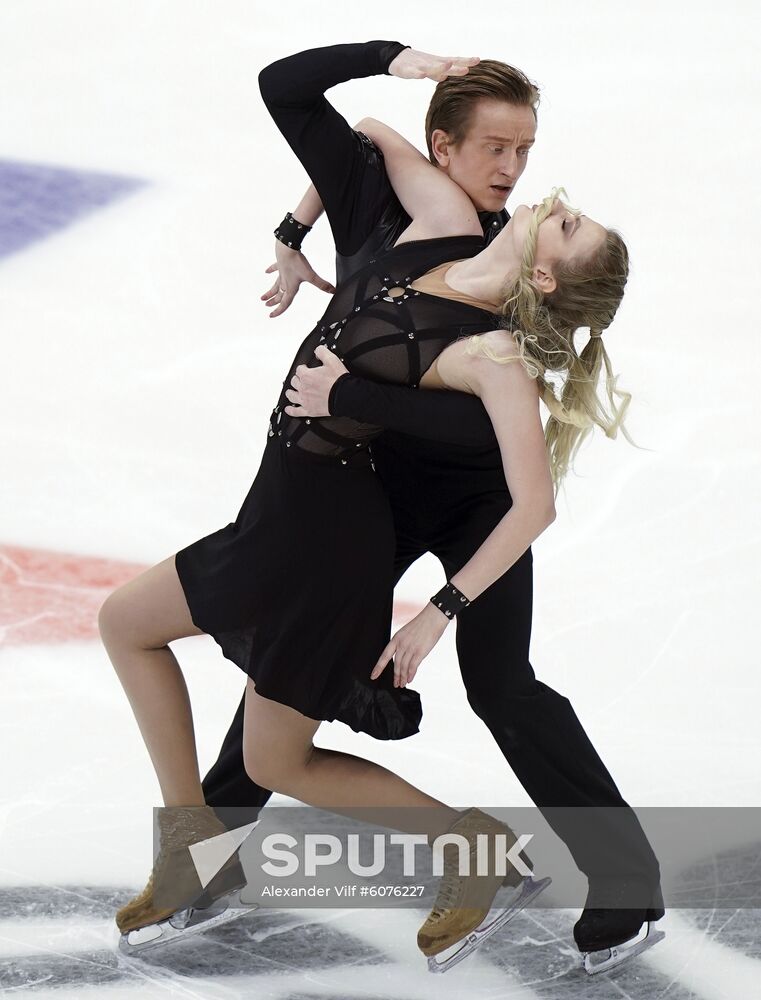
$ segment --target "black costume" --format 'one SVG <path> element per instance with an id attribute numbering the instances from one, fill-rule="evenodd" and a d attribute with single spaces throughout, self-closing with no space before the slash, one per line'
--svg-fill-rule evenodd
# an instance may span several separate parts
<path id="1" fill-rule="evenodd" d="M 394 688 L 392 670 L 373 682 L 369 674 L 390 636 L 395 542 L 392 515 L 367 446 L 383 429 L 342 416 L 301 420 L 284 414 L 288 401 L 285 392 L 298 365 L 318 365 L 314 348 L 323 343 L 356 373 L 416 388 L 423 374 L 446 346 L 463 335 L 497 327 L 499 318 L 479 307 L 411 288 L 409 284 L 440 263 L 473 255 L 484 247 L 480 235 L 412 241 L 384 251 L 340 283 L 323 316 L 299 348 L 272 416 L 261 466 L 234 522 L 176 552 L 176 567 L 195 624 L 218 642 L 224 653 L 254 679 L 258 694 L 289 706 L 314 719 L 338 720 L 380 739 L 398 739 L 417 732 L 421 713 L 420 698 L 412 689 Z"/>
<path id="2" fill-rule="evenodd" d="M 629 867 L 657 882 L 658 864 L 633 812 L 623 807 L 606 840 L 610 855 L 604 858 L 599 836 L 593 847 L 566 811 L 554 812 L 552 807 L 627 805 L 589 740 L 567 699 L 536 679 L 529 658 L 532 611 L 532 554 L 530 546 L 511 568 L 457 616 L 456 646 L 469 704 L 489 728 L 516 776 L 587 874 L 613 869 L 624 853 Z M 388 429 L 369 448 L 390 502 L 397 544 L 391 582 L 395 583 L 425 551 L 438 556 L 448 579 L 466 563 L 512 505 L 493 428 L 479 399 L 462 393 L 425 391 L 378 383 L 359 377 L 366 354 L 352 364 L 341 332 L 338 351 L 353 373 L 338 380 L 331 395 L 331 414 Z M 272 116 L 315 183 L 327 212 L 337 248 L 337 282 L 342 283 L 355 272 L 347 288 L 361 290 L 368 274 L 377 282 L 379 255 L 393 244 L 410 222 L 390 186 L 381 154 L 366 137 L 354 132 L 323 96 L 325 90 L 345 80 L 383 73 L 402 47 L 397 43 L 380 41 L 312 49 L 271 64 L 260 75 L 261 92 Z M 244 771 L 242 752 L 243 706 L 241 702 L 218 759 L 202 783 L 207 803 L 217 806 L 252 808 L 264 804 L 272 793 L 253 784 Z M 381 276 L 405 283 L 408 277 L 444 261 L 469 256 L 460 241 L 435 241 L 398 248 L 398 263 L 410 253 L 418 270 L 392 267 L 393 251 Z M 509 216 L 479 213 L 487 243 Z M 387 304 L 385 311 L 400 322 L 406 308 L 421 306 L 422 295 L 401 305 Z M 343 320 L 352 304 L 339 287 L 339 307 L 330 316 Z M 277 603 L 277 615 L 287 615 L 293 591 L 287 588 Z M 306 434 L 303 419 L 287 425 L 289 434 Z M 474 321 L 474 309 L 463 306 L 456 314 Z M 402 381 L 386 368 L 381 378 Z M 418 378 L 402 376 L 412 385 Z"/>

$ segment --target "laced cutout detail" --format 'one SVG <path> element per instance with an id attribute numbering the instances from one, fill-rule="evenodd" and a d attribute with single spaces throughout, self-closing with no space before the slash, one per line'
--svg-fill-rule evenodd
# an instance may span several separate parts
<path id="1" fill-rule="evenodd" d="M 285 394 L 297 366 L 317 367 L 320 363 L 313 353 L 320 344 L 327 346 L 352 373 L 382 382 L 417 388 L 423 375 L 447 345 L 462 337 L 496 328 L 499 322 L 493 314 L 472 304 L 412 289 L 410 283 L 445 262 L 472 256 L 484 247 L 479 237 L 454 237 L 406 242 L 359 269 L 338 288 L 322 318 L 300 346 L 270 421 L 269 437 L 276 435 L 301 451 L 347 463 L 348 455 L 356 455 L 384 429 L 343 417 L 297 418 L 284 413 L 284 407 L 292 405 Z"/>

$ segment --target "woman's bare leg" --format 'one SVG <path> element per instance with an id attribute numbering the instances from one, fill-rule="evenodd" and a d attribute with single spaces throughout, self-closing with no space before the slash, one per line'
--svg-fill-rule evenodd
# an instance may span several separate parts
<path id="1" fill-rule="evenodd" d="M 204 804 L 197 757 L 191 708 L 185 681 L 177 660 L 167 644 L 172 640 L 203 633 L 193 624 L 172 555 L 114 591 L 101 606 L 98 622 L 101 638 L 129 700 L 158 778 L 165 806 L 191 806 Z"/>
<path id="2" fill-rule="evenodd" d="M 312 740 L 321 723 L 277 702 L 257 695 L 253 681 L 249 678 L 246 691 L 243 749 L 247 773 L 259 785 L 288 795 L 310 805 L 349 815 L 367 808 L 383 808 L 400 821 L 387 824 L 407 832 L 426 833 L 434 837 L 447 830 L 461 814 L 426 794 L 394 773 L 375 763 L 346 753 L 315 747 Z"/>

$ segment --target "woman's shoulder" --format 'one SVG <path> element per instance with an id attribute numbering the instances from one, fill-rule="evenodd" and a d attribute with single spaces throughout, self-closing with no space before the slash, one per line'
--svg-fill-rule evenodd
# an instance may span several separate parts
<path id="1" fill-rule="evenodd" d="M 515 366 L 507 363 L 507 359 L 518 354 L 518 349 L 509 331 L 498 329 L 491 329 L 479 334 L 462 337 L 447 347 L 438 357 L 436 365 L 437 373 L 447 388 L 478 394 L 477 386 L 482 379 L 490 374 L 489 369 L 495 369 L 494 374 L 498 374 L 497 369 Z M 495 364 L 496 359 L 502 360 L 501 364 Z"/>
<path id="2" fill-rule="evenodd" d="M 475 347 L 483 349 L 481 353 L 474 350 L 471 357 L 487 356 L 492 353 L 500 357 L 506 357 L 518 356 L 520 352 L 512 333 L 508 330 L 503 328 L 494 328 L 475 335 Z"/>
<path id="3" fill-rule="evenodd" d="M 520 347 L 508 329 L 493 329 L 462 339 L 444 353 L 450 356 L 442 359 L 445 364 L 439 366 L 440 374 L 452 388 L 463 388 L 482 397 L 494 393 L 501 394 L 506 391 L 517 399 L 533 400 L 540 392 L 539 380 L 531 376 L 521 357 Z"/>

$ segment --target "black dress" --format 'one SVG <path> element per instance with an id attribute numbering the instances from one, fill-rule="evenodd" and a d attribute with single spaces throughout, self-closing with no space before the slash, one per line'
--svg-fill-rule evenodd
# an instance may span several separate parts
<path id="1" fill-rule="evenodd" d="M 383 253 L 339 285 L 324 315 L 298 350 L 272 415 L 261 466 L 234 522 L 176 552 L 176 566 L 195 625 L 215 639 L 225 654 L 255 680 L 257 693 L 291 707 L 312 719 L 337 720 L 380 739 L 401 739 L 418 731 L 422 711 L 418 694 L 407 688 L 393 688 L 393 671 L 388 667 L 376 682 L 368 676 L 390 636 L 395 537 L 389 504 L 373 465 L 370 443 L 383 429 L 344 417 L 296 418 L 284 414 L 291 378 L 297 365 L 317 366 L 314 349 L 322 343 L 335 352 L 352 373 L 413 389 L 441 351 L 458 338 L 496 327 L 495 315 L 474 305 L 411 289 L 408 285 L 440 263 L 472 256 L 484 247 L 480 236 L 410 241 Z"/>

